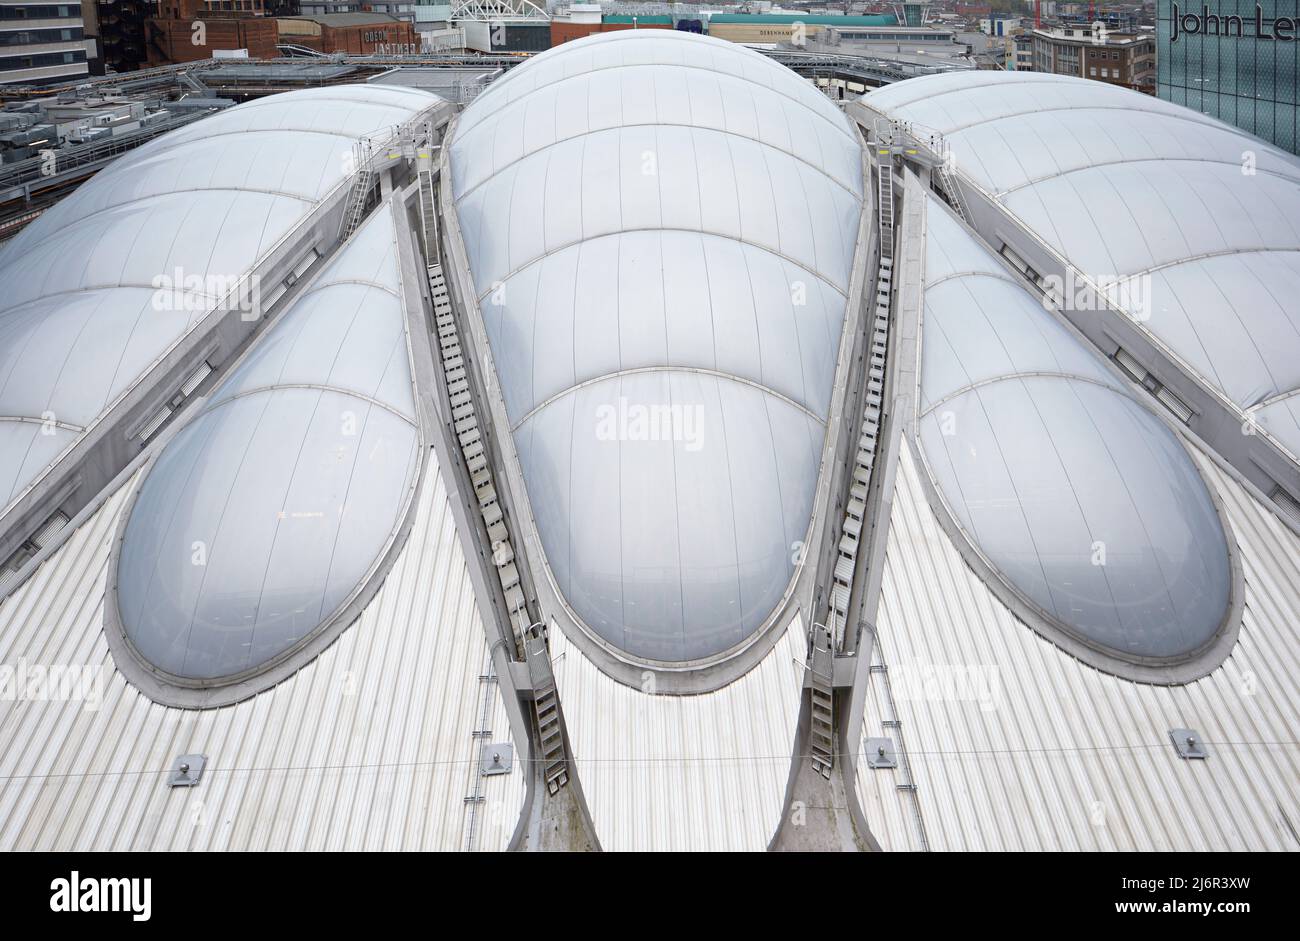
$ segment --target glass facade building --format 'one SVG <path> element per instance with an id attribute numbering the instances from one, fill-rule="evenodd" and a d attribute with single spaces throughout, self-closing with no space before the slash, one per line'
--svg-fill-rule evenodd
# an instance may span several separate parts
<path id="1" fill-rule="evenodd" d="M 1297 76 L 1300 69 L 1300 32 L 1296 27 L 1300 6 L 1297 0 L 1184 0 L 1158 0 L 1158 97 L 1211 115 L 1295 153 L 1300 153 L 1300 131 Z"/>

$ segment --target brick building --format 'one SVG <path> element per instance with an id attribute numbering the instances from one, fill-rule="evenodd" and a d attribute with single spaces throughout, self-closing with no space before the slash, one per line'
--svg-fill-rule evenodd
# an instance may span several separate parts
<path id="1" fill-rule="evenodd" d="M 277 48 L 278 37 L 277 22 L 274 18 L 255 16 L 209 15 L 188 18 L 153 18 L 148 23 L 148 57 L 150 66 L 188 62 L 212 58 L 214 51 L 246 49 L 251 58 L 273 58 L 279 55 Z"/>
<path id="2" fill-rule="evenodd" d="M 1154 94 L 1156 73 L 1155 37 L 1153 33 L 1118 33 L 1086 26 L 1067 26 L 1031 30 L 1033 52 L 1032 71 L 1076 76 L 1123 86 Z"/>
<path id="3" fill-rule="evenodd" d="M 390 15 L 370 13 L 338 13 L 282 17 L 277 19 L 281 42 L 307 47 L 326 54 L 337 52 L 366 55 L 373 54 L 399 54 L 419 51 L 419 37 L 412 23 Z"/>

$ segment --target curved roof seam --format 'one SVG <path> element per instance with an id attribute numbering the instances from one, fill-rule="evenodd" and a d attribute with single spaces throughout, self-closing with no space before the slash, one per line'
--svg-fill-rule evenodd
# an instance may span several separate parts
<path id="1" fill-rule="evenodd" d="M 890 92 L 904 86 L 896 84 L 889 86 L 888 91 L 881 89 L 882 93 L 880 97 L 888 100 L 887 108 L 894 109 L 905 107 L 921 102 L 930 102 L 946 95 L 995 86 L 1008 86 L 1013 84 L 1017 87 L 1032 85 L 1052 85 L 1059 86 L 1071 84 L 1068 76 L 1059 76 L 1049 73 L 1019 73 L 1023 77 L 1014 82 L 1007 82 L 1000 78 L 984 80 L 985 76 L 963 74 L 964 84 L 958 87 L 905 99 L 900 101 L 892 99 Z M 943 74 L 942 78 L 951 77 Z"/>
<path id="2" fill-rule="evenodd" d="M 1162 156 L 1152 156 L 1137 158 L 1120 158 L 1081 165 L 1062 170 L 1056 173 L 1027 180 L 1009 188 L 992 192 L 993 196 L 998 199 L 1035 185 L 1059 179 L 1068 175 L 1104 167 L 1150 163 L 1173 162 L 1185 162 L 1240 167 L 1239 161 L 1224 160 L 1193 156 L 1184 157 Z M 1288 175 L 1275 170 L 1256 167 L 1257 172 L 1278 178 L 1285 181 L 1300 183 L 1300 167 L 1296 167 L 1295 176 Z"/>
<path id="3" fill-rule="evenodd" d="M 165 137 L 158 139 L 166 145 L 146 151 L 137 151 L 136 155 L 140 158 L 118 168 L 118 172 L 125 172 L 134 167 L 144 166 L 146 161 L 163 154 L 170 153 L 191 143 L 220 142 L 222 138 L 231 135 L 244 135 L 258 133 L 278 133 L 294 135 L 308 134 L 330 137 L 352 145 L 363 139 L 367 136 L 357 137 L 342 131 L 333 131 L 308 128 L 256 128 L 234 129 L 222 127 L 213 129 L 213 133 L 200 136 L 188 137 L 182 140 L 167 141 Z"/>
<path id="4" fill-rule="evenodd" d="M 954 271 L 944 275 L 932 281 L 927 281 L 924 286 L 927 291 L 936 288 L 953 279 L 962 278 L 984 277 L 1005 282 L 1019 288 L 1026 287 L 1023 283 L 1018 281 L 1008 273 L 999 271 L 980 269 L 971 269 L 963 271 Z"/>
<path id="5" fill-rule="evenodd" d="M 361 278 L 341 278 L 312 286 L 302 297 L 309 297 L 320 293 L 334 287 L 343 286 L 359 286 L 378 290 L 391 296 L 395 299 L 401 301 L 401 296 L 396 290 L 382 283 Z"/>
<path id="6" fill-rule="evenodd" d="M 637 226 L 580 238 L 557 246 L 505 273 L 498 276 L 494 282 L 504 284 L 524 271 L 554 255 L 584 244 L 634 233 L 665 232 L 677 232 L 738 242 L 786 261 L 819 280 L 847 301 L 847 292 L 841 289 L 828 277 L 780 251 L 758 243 L 747 241 L 743 235 L 734 235 L 702 229 L 656 226 Z M 481 292 L 476 300 L 480 303 L 494 291 L 493 285 L 489 285 L 488 289 Z"/>
<path id="7" fill-rule="evenodd" d="M 733 74 L 722 70 L 697 64 L 679 63 L 648 63 L 614 64 L 598 67 L 585 72 L 567 75 L 541 85 L 536 85 L 527 92 L 502 105 L 495 113 L 502 114 L 511 106 L 520 102 L 537 92 L 571 80 L 589 79 L 594 73 L 628 69 L 647 68 L 651 69 L 668 68 L 701 71 L 735 80 L 743 86 L 743 82 Z M 806 112 L 819 118 L 852 142 L 853 138 L 850 130 L 834 121 L 821 112 L 810 107 L 808 102 L 802 101 L 779 89 L 768 85 L 762 85 L 764 89 L 798 105 Z M 476 125 L 480 127 L 495 126 L 500 119 L 491 125 Z M 475 101 L 486 99 L 489 95 L 484 95 Z"/>
<path id="8" fill-rule="evenodd" d="M 1080 108 L 1056 107 L 1044 109 L 1040 107 L 982 118 L 941 131 L 945 137 L 961 134 L 973 128 L 990 126 L 996 123 L 1038 115 L 1067 115 L 1080 111 L 1120 111 L 1131 114 L 1135 109 L 1124 104 L 1107 105 L 1097 104 Z M 1136 109 L 1154 118 L 1163 118 L 1221 130 L 1227 130 L 1247 136 L 1244 132 L 1226 128 L 1219 122 L 1208 120 L 1199 120 L 1192 116 L 1179 114 L 1161 109 Z M 918 127 L 924 126 L 917 122 Z M 937 95 L 932 98 L 942 97 Z"/>
<path id="9" fill-rule="evenodd" d="M 161 200 L 168 197 L 185 196 L 201 192 L 225 192 L 244 193 L 288 198 L 314 206 L 319 201 L 318 198 L 298 196 L 287 192 L 261 189 L 245 186 L 220 186 L 216 187 L 197 187 L 146 195 L 121 202 L 107 205 L 79 217 L 75 222 L 78 226 L 97 216 L 143 202 Z M 28 251 L 44 244 L 51 239 L 65 234 L 66 230 L 59 229 L 46 234 L 34 241 L 22 245 L 23 251 Z"/>
<path id="10" fill-rule="evenodd" d="M 151 294 L 160 290 L 155 285 L 132 282 L 125 282 L 116 284 L 102 284 L 76 287 L 60 291 L 48 292 L 20 302 L 8 307 L 0 307 L 0 319 L 26 307 L 38 305 L 53 298 L 76 294 L 85 294 L 106 293 L 121 290 L 130 290 L 147 291 Z M 216 301 L 221 299 L 221 297 L 199 292 L 186 291 L 181 293 L 187 296 L 201 297 Z"/>
<path id="11" fill-rule="evenodd" d="M 1296 387 L 1283 391 L 1250 406 L 1245 407 L 1245 411 L 1250 412 L 1257 411 L 1285 401 L 1293 397 L 1300 396 L 1300 383 Z"/>
<path id="12" fill-rule="evenodd" d="M 1083 382 L 1100 387 L 1122 397 L 1130 397 L 1122 389 L 1095 378 L 1060 370 L 1033 370 L 1008 373 L 983 378 L 969 383 L 944 395 L 919 412 L 917 417 L 925 417 L 943 405 L 968 393 L 983 387 L 1007 381 L 1029 378 L 1049 378 Z"/>
<path id="13" fill-rule="evenodd" d="M 1175 259 L 1122 275 L 1117 279 L 1120 283 L 1164 270 L 1216 258 L 1239 255 L 1300 254 L 1300 244 L 1295 247 L 1258 246 L 1238 247 L 1199 253 L 1182 258 Z"/>
<path id="14" fill-rule="evenodd" d="M 488 174 L 455 197 L 457 204 L 491 182 L 500 174 L 521 163 L 558 146 L 600 134 L 618 134 L 627 129 L 652 128 L 680 128 L 692 131 L 701 131 L 748 140 L 763 148 L 778 152 L 818 173 L 848 193 L 856 200 L 861 201 L 861 193 L 829 173 L 824 166 L 819 166 L 792 151 L 751 135 L 728 129 L 705 125 L 655 121 L 615 125 L 583 131 L 558 139 L 522 154 L 499 167 L 494 167 Z"/>
<path id="15" fill-rule="evenodd" d="M 85 427 L 57 419 L 46 419 L 34 416 L 10 415 L 0 415 L 0 422 L 23 423 L 37 424 L 44 426 L 52 425 L 61 429 L 80 433 L 86 431 Z"/>
<path id="16" fill-rule="evenodd" d="M 394 406 L 366 393 L 327 383 L 313 383 L 291 382 L 258 386 L 240 390 L 210 402 L 194 417 L 194 421 L 240 399 L 283 390 L 297 389 L 330 392 L 343 395 L 381 407 L 413 427 L 418 427 L 418 422 L 412 417 L 407 415 Z"/>
<path id="17" fill-rule="evenodd" d="M 625 376 L 660 373 L 682 373 L 704 375 L 732 381 L 738 384 L 748 386 L 784 402 L 825 427 L 826 421 L 801 403 L 761 382 L 709 367 L 658 364 L 649 366 L 628 367 L 581 381 L 553 394 L 534 406 L 509 427 L 512 432 L 520 428 L 530 419 L 548 407 L 582 389 L 612 379 L 620 379 Z"/>

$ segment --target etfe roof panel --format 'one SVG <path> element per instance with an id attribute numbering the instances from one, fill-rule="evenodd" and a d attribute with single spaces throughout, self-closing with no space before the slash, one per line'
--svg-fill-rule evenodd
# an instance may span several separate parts
<path id="1" fill-rule="evenodd" d="M 862 153 L 856 131 L 835 106 L 800 77 L 748 49 L 686 33 L 650 30 L 612 33 L 565 44 L 511 71 L 466 108 L 450 146 L 451 180 L 461 232 L 546 561 L 561 592 L 582 622 L 603 641 L 636 658 L 675 662 L 710 660 L 741 644 L 773 616 L 792 579 L 809 525 L 862 208 Z"/>

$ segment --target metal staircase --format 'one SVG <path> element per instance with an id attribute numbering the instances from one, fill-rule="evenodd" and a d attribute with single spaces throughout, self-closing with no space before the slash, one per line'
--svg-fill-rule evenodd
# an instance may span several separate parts
<path id="1" fill-rule="evenodd" d="M 525 649 L 530 675 L 535 693 L 534 707 L 544 780 L 549 794 L 555 795 L 568 781 L 568 762 L 565 748 L 559 700 L 549 654 L 545 624 L 537 623 L 529 626 L 525 634 Z"/>
<path id="2" fill-rule="evenodd" d="M 534 710 L 544 778 L 549 793 L 554 794 L 568 782 L 568 766 L 559 701 L 543 623 L 534 623 L 524 629 L 529 615 L 509 531 L 481 432 L 456 321 L 441 266 L 429 265 L 428 272 L 437 336 L 452 413 L 453 428 L 474 489 L 474 495 L 492 547 L 492 561 L 504 596 L 518 653 L 526 660 L 534 693 Z"/>
<path id="3" fill-rule="evenodd" d="M 878 147 L 878 217 L 880 233 L 880 258 L 873 311 L 869 316 L 868 356 L 866 386 L 848 501 L 845 508 L 837 556 L 833 572 L 830 605 L 831 641 L 837 649 L 843 640 L 843 630 L 849 619 L 849 607 L 857 558 L 866 520 L 868 490 L 878 446 L 881 426 L 892 288 L 894 216 L 892 168 L 892 156 L 887 149 Z"/>
<path id="4" fill-rule="evenodd" d="M 962 192 L 953 169 L 953 163 L 948 143 L 940 140 L 941 158 L 937 168 L 942 190 L 948 202 L 962 220 L 969 226 L 972 222 Z"/>
<path id="5" fill-rule="evenodd" d="M 811 654 L 809 666 L 810 684 L 810 734 L 809 738 L 810 756 L 814 770 L 828 780 L 831 776 L 834 765 L 834 746 L 833 683 L 834 653 L 831 643 L 831 633 L 824 625 L 814 624 L 810 638 Z"/>
<path id="6" fill-rule="evenodd" d="M 547 792 L 554 796 L 569 780 L 568 758 L 564 743 L 563 722 L 544 622 L 531 620 L 504 509 L 500 501 L 478 414 L 459 328 L 441 264 L 430 264 L 427 269 L 437 344 L 450 405 L 453 430 L 473 488 L 473 493 L 492 551 L 491 560 L 499 581 L 511 625 L 517 656 L 526 661 L 532 688 L 538 747 Z M 426 168 L 419 171 L 420 202 L 429 261 L 440 257 L 432 172 Z"/>
<path id="7" fill-rule="evenodd" d="M 457 326 L 441 266 L 429 265 L 428 277 L 434 311 L 435 327 L 452 414 L 453 428 L 469 473 L 475 499 L 492 547 L 492 559 L 511 619 L 517 648 L 522 646 L 522 624 L 527 623 L 526 603 L 505 514 L 500 502 L 481 431 Z"/>

